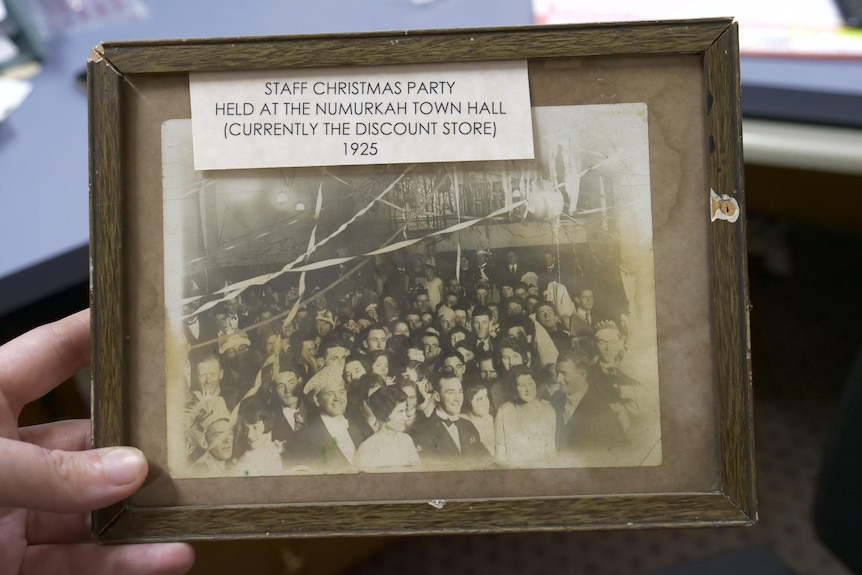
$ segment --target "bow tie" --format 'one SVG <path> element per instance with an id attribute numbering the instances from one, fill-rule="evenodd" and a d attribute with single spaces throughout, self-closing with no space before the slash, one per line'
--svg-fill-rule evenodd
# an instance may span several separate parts
<path id="1" fill-rule="evenodd" d="M 441 418 L 444 424 L 445 424 L 447 428 L 452 426 L 456 424 L 456 420 L 447 418 Z"/>

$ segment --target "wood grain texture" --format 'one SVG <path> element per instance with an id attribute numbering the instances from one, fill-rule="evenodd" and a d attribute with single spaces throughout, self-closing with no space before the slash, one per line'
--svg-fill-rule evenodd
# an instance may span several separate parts
<path id="1" fill-rule="evenodd" d="M 741 525 L 750 523 L 722 493 L 634 496 L 617 496 L 490 501 L 465 501 L 447 502 L 440 510 L 425 502 L 387 504 L 233 507 L 137 508 L 124 514 L 103 537 L 105 542 L 174 540 L 183 539 L 331 536 L 408 535 L 443 533 L 469 533 L 590 530 L 624 528 Z"/>
<path id="2" fill-rule="evenodd" d="M 737 200 L 740 208 L 739 219 L 734 223 L 722 220 L 711 222 L 711 231 L 713 278 L 714 340 L 720 411 L 719 417 L 724 491 L 752 521 L 756 518 L 756 504 L 749 326 L 749 299 L 748 295 L 742 153 L 740 96 L 737 27 L 735 23 L 705 54 L 705 77 L 708 101 L 707 124 L 709 137 L 708 184 L 719 196 L 727 195 Z"/>
<path id="3" fill-rule="evenodd" d="M 191 72 L 488 60 L 691 54 L 703 56 L 705 89 L 710 99 L 705 120 L 711 144 L 703 143 L 708 157 L 707 186 L 737 198 L 743 213 L 738 223 L 717 222 L 710 224 L 712 249 L 715 362 L 715 381 L 720 408 L 721 479 L 719 492 L 636 495 L 627 494 L 522 500 L 451 501 L 439 510 L 424 502 L 397 503 L 280 505 L 215 507 L 147 507 L 122 504 L 94 513 L 93 530 L 104 541 L 126 541 L 262 537 L 535 531 L 667 526 L 749 525 L 756 516 L 750 374 L 738 66 L 735 24 L 723 19 L 692 22 L 642 23 L 469 30 L 238 39 L 110 43 L 100 47 L 102 57 L 89 65 L 92 283 L 94 392 L 93 396 L 94 446 L 128 444 L 126 372 L 129 356 L 125 347 L 127 264 L 123 254 L 124 224 L 132 215 L 126 212 L 123 157 L 124 76 L 140 74 L 183 74 Z"/>
<path id="4" fill-rule="evenodd" d="M 703 53 L 728 26 L 729 19 L 696 21 L 552 26 L 466 30 L 443 30 L 392 32 L 319 36 L 171 40 L 150 42 L 109 42 L 100 46 L 106 59 L 125 73 L 157 73 L 226 70 L 256 70 L 315 67 L 373 65 L 591 56 L 605 55 Z"/>
<path id="5" fill-rule="evenodd" d="M 124 314 L 124 268 L 122 255 L 123 217 L 122 170 L 122 121 L 120 92 L 122 77 L 103 60 L 88 65 L 90 188 L 90 229 L 92 373 L 92 442 L 95 447 L 126 444 L 124 408 L 125 354 L 123 322 Z M 93 514 L 93 530 L 98 534 L 125 506 L 119 504 Z"/>

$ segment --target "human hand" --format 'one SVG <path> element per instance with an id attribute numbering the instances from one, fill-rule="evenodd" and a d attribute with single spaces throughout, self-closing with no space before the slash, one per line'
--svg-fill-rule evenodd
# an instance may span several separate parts
<path id="1" fill-rule="evenodd" d="M 85 420 L 57 422 L 18 429 L 17 421 L 23 406 L 48 392 L 88 363 L 90 354 L 89 311 L 85 310 L 52 324 L 40 327 L 0 347 L 0 546 L 0 575 L 57 573 L 98 575 L 115 573 L 147 575 L 184 573 L 191 568 L 195 557 L 190 546 L 178 543 L 104 546 L 90 541 L 89 511 L 107 506 L 130 496 L 143 482 L 147 473 L 147 463 L 142 453 L 135 448 L 117 447 L 89 450 L 89 422 Z"/>
<path id="2" fill-rule="evenodd" d="M 407 367 L 402 374 L 406 378 L 415 383 L 417 382 L 419 378 L 418 373 L 415 367 Z"/>

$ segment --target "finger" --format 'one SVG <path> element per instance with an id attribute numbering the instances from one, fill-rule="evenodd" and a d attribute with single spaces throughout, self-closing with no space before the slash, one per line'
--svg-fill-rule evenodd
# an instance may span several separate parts
<path id="1" fill-rule="evenodd" d="M 137 448 L 115 447 L 77 452 L 47 449 L 31 444 L 0 438 L 0 451 L 3 455 L 3 464 L 0 468 L 0 507 L 16 507 L 65 513 L 91 510 L 104 507 L 130 496 L 145 480 L 147 466 L 143 455 Z"/>
<path id="2" fill-rule="evenodd" d="M 194 562 L 194 552 L 190 545 L 181 543 L 162 543 L 135 545 L 104 546 L 93 543 L 72 545 L 39 545 L 28 548 L 21 570 L 21 574 L 31 575 L 49 573 L 56 575 L 77 575 L 84 572 L 90 575 L 167 575 L 182 574 L 190 570 Z"/>
<path id="3" fill-rule="evenodd" d="M 26 538 L 29 545 L 37 545 L 84 542 L 91 539 L 91 532 L 90 513 L 76 513 L 66 514 L 36 511 L 30 511 L 27 516 L 26 531 Z"/>
<path id="4" fill-rule="evenodd" d="M 84 310 L 56 322 L 39 327 L 0 347 L 0 394 L 5 394 L 16 416 L 24 405 L 39 398 L 70 377 L 89 362 L 90 350 L 90 319 L 89 310 Z"/>
<path id="5" fill-rule="evenodd" d="M 19 436 L 21 441 L 49 449 L 57 449 L 67 451 L 82 451 L 90 447 L 90 420 L 65 420 L 56 422 L 25 427 L 19 429 Z"/>

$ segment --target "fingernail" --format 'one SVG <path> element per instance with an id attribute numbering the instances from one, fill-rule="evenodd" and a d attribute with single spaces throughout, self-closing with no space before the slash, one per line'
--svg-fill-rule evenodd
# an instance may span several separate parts
<path id="1" fill-rule="evenodd" d="M 135 482 L 141 475 L 144 469 L 145 464 L 145 460 L 142 453 L 135 448 L 121 447 L 106 451 L 102 456 L 102 463 L 105 474 L 109 481 L 115 485 L 122 486 Z"/>

